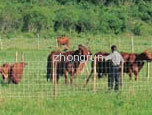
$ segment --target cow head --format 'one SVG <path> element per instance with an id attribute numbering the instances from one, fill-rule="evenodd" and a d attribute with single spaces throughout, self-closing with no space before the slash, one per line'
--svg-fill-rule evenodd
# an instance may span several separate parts
<path id="1" fill-rule="evenodd" d="M 0 68 L 0 72 L 2 75 L 4 80 L 7 79 L 10 71 L 10 66 L 7 62 L 6 64 L 3 64 Z"/>
<path id="2" fill-rule="evenodd" d="M 21 62 L 21 64 L 23 67 L 27 66 L 27 63 L 23 62 Z"/>
<path id="3" fill-rule="evenodd" d="M 89 50 L 84 46 L 82 45 L 80 45 L 78 46 L 79 56 L 83 56 L 82 55 L 86 58 L 82 60 L 86 60 L 90 58 L 90 55 L 92 55 L 91 51 Z"/>
<path id="4" fill-rule="evenodd" d="M 89 48 L 84 47 L 86 46 L 80 45 L 78 46 L 79 50 L 79 54 L 82 55 L 91 55 L 91 51 L 89 50 L 87 49 Z"/>
<path id="5" fill-rule="evenodd" d="M 146 50 L 142 53 L 143 59 L 143 60 L 152 61 L 152 53 L 150 51 Z"/>

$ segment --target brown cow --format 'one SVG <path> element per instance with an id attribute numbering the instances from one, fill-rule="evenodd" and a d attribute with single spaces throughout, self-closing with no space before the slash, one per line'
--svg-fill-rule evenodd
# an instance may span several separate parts
<path id="1" fill-rule="evenodd" d="M 152 54 L 147 50 L 142 53 L 140 54 L 135 53 L 131 54 L 130 53 L 128 58 L 126 58 L 128 54 L 126 53 L 121 53 L 121 54 L 123 57 L 125 61 L 124 66 L 124 72 L 129 74 L 130 79 L 132 79 L 132 74 L 136 75 L 135 76 L 135 80 L 139 79 L 138 78 L 139 73 L 142 68 L 143 68 L 145 61 L 152 61 Z"/>
<path id="2" fill-rule="evenodd" d="M 3 64 L 0 68 L 0 72 L 2 75 L 4 80 L 5 78 L 5 81 L 8 77 L 9 83 L 11 82 L 15 84 L 19 84 L 21 81 L 22 76 L 24 68 L 27 64 L 27 63 L 22 62 L 18 62 L 16 63 L 15 63 L 11 65 L 7 64 Z"/>
<path id="3" fill-rule="evenodd" d="M 130 78 L 131 80 L 132 78 L 132 74 L 136 75 L 135 76 L 135 80 L 137 80 L 138 75 L 143 66 L 145 61 L 152 61 L 152 54 L 148 51 L 147 50 L 142 53 L 140 54 L 121 53 L 121 54 L 125 62 L 124 63 L 124 73 L 128 73 Z M 103 60 L 100 58 L 99 59 L 97 58 L 96 61 L 96 71 L 99 78 L 100 78 L 104 75 L 107 75 L 110 71 L 110 67 L 112 63 L 111 61 L 107 61 Z M 100 55 L 105 56 L 109 55 L 109 53 L 101 52 L 99 52 L 95 54 L 96 57 L 98 57 Z M 93 69 L 94 65 L 94 64 L 92 61 L 92 69 L 90 75 L 87 80 L 86 85 L 89 81 L 90 77 L 91 77 L 94 70 L 93 71 L 94 67 Z"/>
<path id="4" fill-rule="evenodd" d="M 65 45 L 68 50 L 69 48 L 69 38 L 67 37 L 57 37 L 57 42 L 59 47 L 61 47 L 61 45 Z"/>
<path id="5" fill-rule="evenodd" d="M 53 62 L 54 60 L 54 64 L 56 69 L 55 69 L 57 77 L 57 83 L 59 79 L 59 75 L 60 76 L 64 75 L 65 79 L 65 84 L 67 84 L 68 74 L 72 75 L 71 76 L 71 80 L 70 78 L 71 82 L 70 83 L 72 84 L 74 76 L 77 72 L 79 68 L 80 72 L 82 69 L 82 67 L 80 70 L 79 67 L 80 69 L 80 65 L 81 67 L 83 62 L 80 61 L 80 57 L 80 56 L 85 55 L 85 57 L 81 57 L 83 58 L 81 60 L 85 60 L 86 62 L 87 58 L 86 58 L 88 55 L 88 59 L 91 53 L 87 48 L 81 45 L 80 44 L 78 50 L 65 52 L 53 52 L 48 56 L 47 71 L 47 80 L 50 79 L 52 79 L 53 69 L 52 70 L 53 66 Z M 56 61 L 55 59 L 56 57 Z"/>
<path id="6" fill-rule="evenodd" d="M 8 75 L 10 70 L 10 65 L 7 63 L 3 64 L 0 68 L 0 73 L 2 74 L 3 80 L 4 80 L 8 79 Z"/>

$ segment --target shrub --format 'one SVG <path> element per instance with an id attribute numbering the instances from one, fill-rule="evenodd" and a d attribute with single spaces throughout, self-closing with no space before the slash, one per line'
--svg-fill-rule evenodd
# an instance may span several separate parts
<path id="1" fill-rule="evenodd" d="M 152 9 L 151 4 L 147 4 L 141 3 L 143 4 L 139 4 L 139 9 L 138 7 L 139 13 L 139 17 L 144 21 L 150 24 L 152 24 Z"/>
<path id="2" fill-rule="evenodd" d="M 125 13 L 118 11 L 104 9 L 101 13 L 100 18 L 101 19 L 100 22 L 100 30 L 105 33 L 113 32 L 113 33 L 117 34 L 125 31 L 126 30 L 126 26 L 127 22 L 126 19 L 127 17 Z"/>
<path id="3" fill-rule="evenodd" d="M 53 10 L 50 9 L 46 7 L 45 7 L 34 6 L 30 8 L 25 10 L 24 14 L 23 15 L 23 24 L 22 31 L 35 32 L 39 32 L 44 29 L 54 28 L 53 27 L 53 21 L 55 16 Z"/>
<path id="4" fill-rule="evenodd" d="M 97 26 L 99 21 L 98 19 L 98 15 L 96 15 L 94 11 L 87 9 L 88 10 L 84 9 L 79 9 L 70 7 L 66 7 L 66 8 L 60 10 L 56 12 L 55 27 L 55 31 L 60 30 L 58 29 L 63 29 L 67 31 L 72 30 L 74 30 L 80 32 L 84 32 L 94 30 L 98 29 L 96 28 Z"/>
<path id="5" fill-rule="evenodd" d="M 133 30 L 131 30 L 134 35 L 136 35 L 140 36 L 141 35 L 142 25 L 143 24 L 136 23 L 132 29 Z"/>
<path id="6" fill-rule="evenodd" d="M 20 29 L 21 25 L 22 16 L 19 9 L 21 8 L 21 5 L 19 4 L 12 5 L 12 4 L 8 2 L 9 3 L 5 2 L 7 3 L 1 3 L 0 6 L 0 15 L 1 13 L 0 18 L 0 29 L 1 33 L 5 33 L 9 32 L 16 31 L 19 29 Z"/>

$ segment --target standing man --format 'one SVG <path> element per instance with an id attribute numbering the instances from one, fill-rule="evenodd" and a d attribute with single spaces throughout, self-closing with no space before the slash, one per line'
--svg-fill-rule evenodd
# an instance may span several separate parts
<path id="1" fill-rule="evenodd" d="M 117 52 L 117 47 L 114 45 L 111 47 L 112 53 L 111 52 L 108 56 L 104 57 L 105 60 L 108 61 L 106 60 L 111 60 L 112 61 L 112 65 L 111 65 L 109 74 L 108 75 L 108 87 L 109 89 L 113 89 L 113 85 L 113 84 L 115 80 L 115 89 L 114 87 L 115 90 L 119 90 L 119 83 L 120 69 L 120 64 L 124 62 L 124 60 L 121 55 L 121 54 Z"/>

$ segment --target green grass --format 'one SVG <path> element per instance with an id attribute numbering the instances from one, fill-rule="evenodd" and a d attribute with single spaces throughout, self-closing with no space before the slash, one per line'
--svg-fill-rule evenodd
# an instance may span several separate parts
<path id="1" fill-rule="evenodd" d="M 58 87 L 58 95 L 56 100 L 53 99 L 53 88 L 51 82 L 47 82 L 45 77 L 46 73 L 46 62 L 48 54 L 53 50 L 57 50 L 55 38 L 49 39 L 39 39 L 39 48 L 38 50 L 37 39 L 25 39 L 21 38 L 19 39 L 2 39 L 3 48 L 0 52 L 0 65 L 6 62 L 14 63 L 15 57 L 15 52 L 18 51 L 19 59 L 20 61 L 21 53 L 24 52 L 25 56 L 25 61 L 29 64 L 25 69 L 22 81 L 19 85 L 9 84 L 5 83 L 0 77 L 0 115 L 19 115 L 23 114 L 28 115 L 42 115 L 46 114 L 53 115 L 59 115 L 63 114 L 68 115 L 90 115 L 94 114 L 97 115 L 106 114 L 108 115 L 115 114 L 113 115 L 132 114 L 138 115 L 143 114 L 152 114 L 152 95 L 151 93 L 152 89 L 151 87 L 152 85 L 151 78 L 149 82 L 146 81 L 146 63 L 140 74 L 138 83 L 134 80 L 130 81 L 128 75 L 125 75 L 125 81 L 124 90 L 119 92 L 107 92 L 107 78 L 105 77 L 102 79 L 98 80 L 98 88 L 97 93 L 93 94 L 92 78 L 87 88 L 83 87 L 87 76 L 86 71 L 86 67 L 82 74 L 75 78 L 73 86 L 65 86 L 63 76 L 60 80 Z M 70 47 L 72 50 L 77 48 L 77 44 L 83 44 L 89 47 L 93 54 L 99 51 L 109 51 L 110 44 L 116 44 L 121 52 L 131 52 L 131 40 L 125 36 L 116 36 L 112 37 L 110 41 L 108 36 L 76 36 L 72 37 L 71 35 L 70 43 Z M 142 52 L 147 49 L 152 52 L 152 41 L 150 37 L 144 38 L 135 37 L 134 40 L 135 43 L 134 48 L 135 52 Z M 88 62 L 88 67 L 90 71 L 90 62 Z M 152 69 L 152 63 L 151 65 L 150 72 Z"/>
<path id="2" fill-rule="evenodd" d="M 50 99 L 44 97 L 38 98 L 29 98 L 25 97 L 21 98 L 5 98 L 7 99 L 1 101 L 0 108 L 1 109 L 0 114 L 15 115 L 25 114 L 30 115 L 34 115 L 55 114 L 59 115 L 63 114 L 68 115 L 66 114 L 79 115 L 90 115 L 94 114 L 99 115 L 103 114 L 114 115 L 131 114 L 138 115 L 147 114 L 151 114 L 152 110 L 151 109 L 152 105 L 151 100 L 152 102 L 151 91 L 136 92 L 136 91 L 131 93 L 129 92 L 124 92 L 116 93 L 114 92 L 110 93 L 106 93 L 102 91 L 100 91 L 95 94 L 91 92 L 85 92 L 85 94 L 82 92 L 73 96 L 69 96 L 57 98 L 56 100 Z M 143 93 L 147 93 L 145 94 L 143 96 Z"/>

